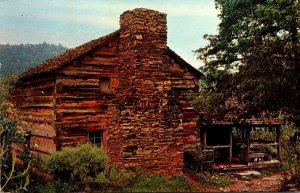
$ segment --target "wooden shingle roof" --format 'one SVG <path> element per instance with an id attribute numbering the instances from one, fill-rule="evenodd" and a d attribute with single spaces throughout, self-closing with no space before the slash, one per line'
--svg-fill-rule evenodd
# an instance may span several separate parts
<path id="1" fill-rule="evenodd" d="M 120 33 L 118 29 L 117 31 L 116 31 L 105 36 L 103 36 L 99 38 L 86 43 L 75 48 L 69 49 L 65 52 L 56 56 L 56 57 L 47 60 L 39 65 L 36 66 L 30 69 L 19 75 L 18 79 L 20 80 L 23 79 L 31 77 L 42 73 L 45 73 L 53 71 L 63 66 L 68 63 L 73 61 L 79 57 L 100 47 L 103 46 L 110 41 L 114 39 L 119 38 Z M 168 55 L 181 65 L 187 68 L 191 73 L 199 78 L 203 76 L 203 74 L 188 63 L 177 54 L 168 47 Z"/>
<path id="2" fill-rule="evenodd" d="M 115 38 L 119 38 L 119 30 L 107 35 L 91 41 L 72 49 L 69 49 L 65 52 L 56 56 L 56 57 L 47 60 L 39 65 L 32 68 L 19 75 L 19 80 L 25 78 L 33 76 L 38 74 L 52 71 L 64 65 L 89 52 L 103 45 L 109 41 Z"/>

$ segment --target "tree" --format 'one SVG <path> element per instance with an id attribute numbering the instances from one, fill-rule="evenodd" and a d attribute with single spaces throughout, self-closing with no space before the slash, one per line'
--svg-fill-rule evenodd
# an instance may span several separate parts
<path id="1" fill-rule="evenodd" d="M 0 82 L 0 192 L 6 191 L 17 191 L 26 188 L 29 182 L 29 178 L 28 174 L 29 162 L 23 171 L 17 168 L 16 162 L 17 158 L 15 152 L 17 144 L 24 144 L 25 140 L 26 131 L 24 126 L 25 124 L 18 120 L 17 116 L 13 108 L 12 104 L 6 101 L 9 89 L 14 81 L 14 79 L 9 77 L 10 76 L 5 76 Z"/>
<path id="2" fill-rule="evenodd" d="M 201 96 L 195 98 L 194 103 L 198 103 L 201 107 L 211 110 L 225 104 L 228 99 L 234 96 L 235 100 L 244 105 L 246 112 L 243 116 L 252 116 L 264 112 L 274 116 L 279 112 L 284 112 L 291 121 L 300 126 L 300 45 L 300 5 L 299 0 L 215 0 L 216 8 L 220 10 L 219 16 L 221 20 L 219 27 L 219 31 L 217 35 L 204 35 L 209 43 L 206 47 L 196 50 L 199 59 L 203 60 L 205 64 L 201 69 L 205 74 L 203 92 Z"/>
<path id="3" fill-rule="evenodd" d="M 43 62 L 48 59 L 53 57 L 67 50 L 66 48 L 59 44 L 60 45 L 49 44 L 44 42 L 40 44 L 29 44 L 9 45 L 11 44 L 1 45 L 0 43 L 0 77 L 6 74 L 18 74 L 23 72 Z"/>

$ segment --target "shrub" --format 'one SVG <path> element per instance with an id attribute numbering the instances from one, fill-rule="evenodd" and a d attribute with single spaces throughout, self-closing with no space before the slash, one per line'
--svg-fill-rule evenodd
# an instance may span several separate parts
<path id="1" fill-rule="evenodd" d="M 297 183 L 299 183 L 300 181 L 300 133 L 296 126 L 292 124 L 286 124 L 282 129 L 281 141 L 282 147 L 282 157 L 284 169 L 288 170 L 292 176 L 293 180 Z"/>
<path id="2" fill-rule="evenodd" d="M 101 189 L 105 191 L 113 190 L 117 190 L 122 188 L 128 186 L 131 181 L 133 174 L 125 172 L 126 171 L 116 169 L 116 167 L 115 166 L 111 166 L 111 168 L 105 172 L 102 172 L 98 174 L 95 181 L 96 183 L 96 188 L 94 189 Z"/>
<path id="3" fill-rule="evenodd" d="M 16 154 L 16 150 L 24 146 L 26 131 L 22 122 L 19 121 L 11 103 L 7 102 L 2 102 L 4 103 L 0 103 L 0 192 L 5 191 L 15 191 L 25 189 L 28 184 L 29 180 L 28 173 L 27 173 L 29 165 L 29 160 L 26 165 L 25 163 L 23 168 L 17 167 L 16 160 L 17 162 Z M 1 88 L 1 81 L 0 86 Z"/>
<path id="4" fill-rule="evenodd" d="M 88 187 L 90 183 L 94 183 L 96 178 L 97 174 L 103 172 L 108 161 L 108 157 L 105 152 L 98 147 L 90 144 L 84 144 L 77 147 L 68 147 L 59 152 L 56 152 L 50 155 L 47 161 L 47 165 L 51 174 L 53 174 L 55 179 L 73 186 L 75 184 L 82 186 L 86 188 Z"/>

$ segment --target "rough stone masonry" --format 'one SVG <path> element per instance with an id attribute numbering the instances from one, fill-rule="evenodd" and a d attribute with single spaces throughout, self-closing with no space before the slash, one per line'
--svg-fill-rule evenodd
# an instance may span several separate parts
<path id="1" fill-rule="evenodd" d="M 162 173 L 180 173 L 183 167 L 184 137 L 184 129 L 181 124 L 183 115 L 179 113 L 181 108 L 176 93 L 171 86 L 169 59 L 167 53 L 167 31 L 166 14 L 142 8 L 124 12 L 120 18 L 120 40 L 119 44 L 120 58 L 120 82 L 116 97 L 114 101 L 115 106 L 116 116 L 111 125 L 110 132 L 110 136 L 108 140 L 108 151 L 112 162 L 118 163 L 127 169 L 134 170 L 141 170 Z"/>

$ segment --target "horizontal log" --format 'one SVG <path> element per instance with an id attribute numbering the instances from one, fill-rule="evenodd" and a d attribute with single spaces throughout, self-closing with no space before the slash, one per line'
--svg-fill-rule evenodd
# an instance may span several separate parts
<path id="1" fill-rule="evenodd" d="M 61 98 L 57 99 L 57 106 L 60 105 L 64 105 L 68 106 L 69 105 L 73 106 L 74 105 L 88 106 L 92 106 L 94 105 L 99 107 L 97 108 L 108 108 L 108 107 L 110 104 L 108 100 L 94 99 L 86 99 L 83 97 L 81 98 Z"/>
<path id="2" fill-rule="evenodd" d="M 67 66 L 63 69 L 62 69 L 58 72 L 66 73 L 75 72 L 79 72 L 87 74 L 91 74 L 95 73 L 99 74 L 100 73 L 107 73 L 112 72 L 117 73 L 118 71 L 118 63 L 110 64 L 108 65 L 107 63 L 103 64 L 92 65 L 94 64 L 90 65 L 86 63 L 83 63 L 81 67 L 75 66 Z"/>
<path id="3" fill-rule="evenodd" d="M 174 70 L 170 72 L 171 76 L 170 78 L 173 79 L 179 79 L 183 77 L 184 76 L 184 72 L 176 71 L 174 71 Z"/>
<path id="4" fill-rule="evenodd" d="M 75 122 L 66 121 L 62 121 L 64 122 L 58 122 L 54 125 L 57 125 L 55 126 L 61 128 L 62 131 L 71 131 L 75 132 L 88 129 L 90 128 L 94 128 L 95 127 L 102 130 L 106 128 L 107 123 L 100 122 L 102 123 L 96 122 L 79 122 L 73 121 Z"/>
<path id="5" fill-rule="evenodd" d="M 38 84 L 34 85 L 22 86 L 16 87 L 16 92 L 23 92 L 24 90 L 29 91 L 36 91 L 41 90 L 41 91 L 45 89 L 54 88 L 55 83 L 53 82 L 45 82 Z"/>
<path id="6" fill-rule="evenodd" d="M 54 142 L 53 138 L 47 138 L 33 135 L 31 138 L 31 143 L 30 147 L 36 151 L 41 151 L 49 153 L 55 152 L 56 150 L 56 146 Z"/>
<path id="7" fill-rule="evenodd" d="M 18 109 L 19 112 L 26 113 L 41 113 L 41 115 L 45 114 L 46 115 L 53 114 L 53 108 L 49 107 L 41 107 L 43 108 L 39 108 L 23 109 Z"/>
<path id="8" fill-rule="evenodd" d="M 106 110 L 105 109 L 97 108 L 91 108 L 87 109 L 78 107 L 78 109 L 76 108 L 77 109 L 73 108 L 67 109 L 66 108 L 62 109 L 63 108 L 57 108 L 56 111 L 58 113 L 70 113 L 68 114 L 73 113 L 77 114 L 88 113 L 86 114 L 97 113 L 106 112 Z"/>
<path id="9" fill-rule="evenodd" d="M 49 75 L 38 78 L 34 78 L 27 80 L 23 81 L 22 84 L 22 85 L 26 85 L 39 84 L 45 82 L 53 82 L 55 81 L 55 77 L 54 76 L 49 74 Z"/>
<path id="10" fill-rule="evenodd" d="M 109 63 L 118 63 L 119 59 L 118 57 L 102 57 L 94 56 L 92 57 L 87 57 L 82 59 L 81 62 L 82 63 L 86 64 L 93 63 L 99 64 L 104 63 L 102 64 Z"/>
<path id="11" fill-rule="evenodd" d="M 175 88 L 195 88 L 197 86 L 194 81 L 190 80 L 172 80 L 172 87 Z"/>
<path id="12" fill-rule="evenodd" d="M 51 153 L 47 151 L 43 151 L 38 149 L 35 149 L 31 148 L 30 151 L 31 153 L 37 155 L 41 155 L 42 157 L 45 156 L 52 154 Z"/>
<path id="13" fill-rule="evenodd" d="M 81 101 L 75 102 L 77 101 L 72 102 L 68 101 L 70 102 L 61 102 L 55 106 L 60 109 L 72 109 L 72 108 L 76 109 L 93 108 L 97 108 L 105 110 L 107 110 L 107 108 L 108 106 L 103 104 L 101 100 L 101 102 L 95 101 Z"/>
<path id="14" fill-rule="evenodd" d="M 33 135 L 39 135 L 37 136 L 47 137 L 51 138 L 56 136 L 56 132 L 53 126 L 53 123 L 49 124 L 48 124 L 44 122 L 40 123 L 32 123 L 31 122 L 30 127 L 33 129 L 31 130 Z"/>
<path id="15" fill-rule="evenodd" d="M 57 114 L 56 119 L 56 123 L 63 122 L 71 122 L 75 121 L 88 122 L 94 122 L 103 123 L 108 121 L 106 120 L 110 117 L 109 112 L 105 113 L 101 113 L 93 114 L 92 116 L 84 114 Z"/>
<path id="16" fill-rule="evenodd" d="M 32 108 L 41 108 L 48 107 L 52 107 L 55 105 L 52 103 L 47 103 L 49 104 L 41 103 L 37 103 L 35 104 L 30 104 L 18 105 L 18 108 L 27 108 L 25 109 Z"/>
<path id="17" fill-rule="evenodd" d="M 111 93 L 95 93 L 92 95 L 87 95 L 84 93 L 77 93 L 79 94 L 73 93 L 63 93 L 61 94 L 57 94 L 56 96 L 56 100 L 94 100 L 101 100 L 105 99 L 114 98 L 115 95 Z M 59 101 L 58 103 L 60 103 Z M 103 98 L 104 97 L 106 98 Z"/>
<path id="18" fill-rule="evenodd" d="M 21 97 L 36 96 L 50 96 L 54 94 L 54 87 L 49 87 L 51 88 L 44 89 L 41 91 L 31 91 L 33 90 L 29 91 L 25 90 L 22 91 L 22 89 L 18 89 L 11 92 L 10 98 L 13 99 Z"/>
<path id="19" fill-rule="evenodd" d="M 75 92 L 73 93 L 79 93 L 83 92 L 83 94 L 85 94 L 84 92 L 99 92 L 99 85 L 62 85 L 60 93 L 62 93 L 66 91 L 74 92 L 73 91 Z"/>
<path id="20" fill-rule="evenodd" d="M 78 130 L 71 132 L 61 132 L 62 139 L 64 137 L 79 137 L 88 136 L 88 132 L 87 130 L 83 132 L 82 132 Z"/>
<path id="21" fill-rule="evenodd" d="M 118 63 L 119 59 L 118 57 L 105 57 L 93 56 L 91 57 L 87 57 L 82 59 L 80 62 L 84 63 L 86 61 L 92 61 L 103 62 Z"/>
<path id="22" fill-rule="evenodd" d="M 23 112 L 23 114 L 18 113 L 21 115 L 18 115 L 18 117 L 19 119 L 24 121 L 33 123 L 37 122 L 41 122 L 49 124 L 53 124 L 54 120 L 54 115 L 52 116 L 33 116 L 33 115 L 29 113 L 28 112 L 25 116 Z"/>
<path id="23" fill-rule="evenodd" d="M 66 79 L 60 79 L 59 82 L 61 82 L 63 86 L 91 86 L 99 87 L 99 78 L 97 79 L 87 79 L 87 80 L 76 78 L 78 79 L 72 78 L 74 79 L 70 79 L 64 78 Z"/>
<path id="24" fill-rule="evenodd" d="M 93 53 L 93 57 L 94 55 L 99 56 L 113 56 L 113 57 L 118 55 L 118 53 L 116 49 L 114 47 L 114 50 L 98 50 L 94 52 Z"/>
<path id="25" fill-rule="evenodd" d="M 52 120 L 54 120 L 54 114 L 53 110 L 50 112 L 39 112 L 25 111 L 21 111 L 24 109 L 21 109 L 17 111 L 17 114 L 22 117 L 22 120 L 31 121 L 35 122 L 36 121 L 41 120 L 39 121 L 44 121 L 48 122 Z"/>
<path id="26" fill-rule="evenodd" d="M 82 142 L 87 140 L 87 136 L 74 136 L 70 137 L 66 136 L 60 136 L 62 137 L 57 137 L 57 139 L 60 143 L 60 144 L 64 145 L 69 144 L 67 145 L 74 144 L 82 143 Z"/>
<path id="27" fill-rule="evenodd" d="M 104 46 L 100 48 L 95 52 L 100 51 L 113 52 L 117 52 L 118 50 L 118 46 L 117 48 L 118 43 L 116 42 L 115 42 L 111 45 L 113 46 L 107 47 Z"/>
<path id="28" fill-rule="evenodd" d="M 113 93 L 104 93 L 99 91 L 101 90 L 97 87 L 86 88 L 80 87 L 63 87 L 59 93 L 57 93 L 61 96 L 69 96 L 84 97 L 93 98 L 99 100 L 106 100 L 108 101 L 114 99 L 115 97 L 114 91 L 112 90 Z M 56 97 L 56 101 L 57 100 L 61 97 Z"/>
<path id="29" fill-rule="evenodd" d="M 32 133 L 32 136 L 36 137 L 47 138 L 53 140 L 53 137 L 56 137 L 54 136 L 49 136 L 41 132 L 35 132 L 37 133 Z"/>
<path id="30" fill-rule="evenodd" d="M 15 98 L 15 102 L 19 108 L 40 107 L 53 107 L 54 103 L 54 99 L 53 96 L 32 96 L 28 97 L 21 97 Z"/>

